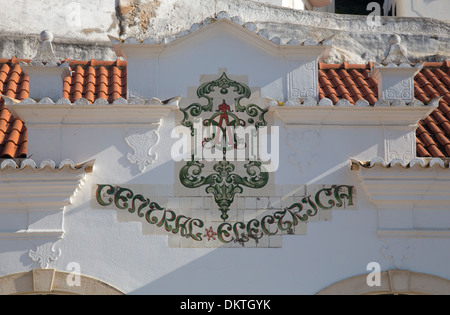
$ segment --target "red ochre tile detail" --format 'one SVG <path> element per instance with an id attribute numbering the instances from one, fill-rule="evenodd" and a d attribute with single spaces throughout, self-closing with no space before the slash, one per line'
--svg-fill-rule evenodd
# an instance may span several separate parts
<path id="1" fill-rule="evenodd" d="M 415 78 L 415 98 L 425 103 L 436 97 L 442 97 L 439 107 L 428 117 L 420 122 L 416 133 L 417 147 L 417 157 L 450 157 L 450 61 L 441 62 L 425 63 L 423 69 Z M 73 102 L 80 98 L 86 98 L 91 104 L 101 97 L 111 103 L 119 97 L 126 98 L 127 82 L 127 76 L 126 61 L 108 61 L 91 60 L 87 61 L 70 61 L 72 75 L 63 80 L 63 97 Z M 365 99 L 373 106 L 378 99 L 378 82 L 368 75 L 375 64 L 369 63 L 365 65 L 342 63 L 344 64 L 329 64 L 319 63 L 319 99 L 328 98 L 335 104 L 341 99 L 347 99 L 353 106 L 359 99 Z M 27 131 L 22 121 L 18 117 L 13 117 L 0 99 L 0 158 L 22 158 L 27 156 Z M 27 98 L 29 89 L 29 80 L 20 67 L 18 58 L 0 59 L 0 94 L 20 100 Z"/>

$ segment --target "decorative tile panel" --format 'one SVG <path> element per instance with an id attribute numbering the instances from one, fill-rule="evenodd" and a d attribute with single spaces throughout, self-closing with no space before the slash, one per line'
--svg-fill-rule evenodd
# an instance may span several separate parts
<path id="1" fill-rule="evenodd" d="M 180 197 L 152 196 L 152 193 L 161 189 L 160 185 L 93 185 L 92 190 L 93 195 L 91 205 L 92 209 L 108 209 L 117 210 L 119 221 L 130 222 L 141 222 L 143 235 L 168 235 L 168 241 L 169 247 L 181 247 L 194 248 L 201 247 L 212 248 L 223 247 L 227 248 L 276 247 L 282 247 L 282 235 L 301 235 L 306 234 L 308 222 L 331 220 L 331 210 L 343 209 L 348 210 L 355 210 L 357 205 L 355 187 L 345 185 L 319 185 L 305 186 L 283 185 L 276 195 L 261 197 L 238 196 L 230 209 L 227 220 L 223 220 L 221 213 L 214 206 L 213 197 Z"/>
<path id="2" fill-rule="evenodd" d="M 189 153 L 182 162 L 178 162 L 176 167 L 175 190 L 181 196 L 197 196 L 201 197 L 212 196 L 223 221 L 229 218 L 228 212 L 239 195 L 251 194 L 256 190 L 262 190 L 264 195 L 271 195 L 273 188 L 271 176 L 261 158 L 260 131 L 268 126 L 268 105 L 267 101 L 258 97 L 258 89 L 251 89 L 247 84 L 248 79 L 244 76 L 234 76 L 227 74 L 226 70 L 220 70 L 217 75 L 205 75 L 201 77 L 200 86 L 196 89 L 189 89 L 188 98 L 180 102 L 180 111 L 179 120 L 181 124 L 190 135 Z"/>

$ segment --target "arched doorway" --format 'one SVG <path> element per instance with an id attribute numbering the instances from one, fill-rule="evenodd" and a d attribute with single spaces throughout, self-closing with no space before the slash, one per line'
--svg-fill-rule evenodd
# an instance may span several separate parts
<path id="1" fill-rule="evenodd" d="M 36 269 L 31 271 L 8 275 L 0 278 L 0 295 L 37 295 L 42 294 L 47 295 L 51 294 L 58 295 L 123 295 L 124 293 L 108 284 L 94 278 L 82 275 L 75 275 L 79 277 L 74 280 L 74 275 L 67 272 L 63 272 L 52 269 Z"/>

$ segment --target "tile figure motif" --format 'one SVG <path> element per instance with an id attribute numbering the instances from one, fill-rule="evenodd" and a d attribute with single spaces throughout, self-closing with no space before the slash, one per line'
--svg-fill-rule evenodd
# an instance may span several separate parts
<path id="1" fill-rule="evenodd" d="M 197 90 L 197 94 L 199 101 L 179 110 L 183 113 L 182 125 L 190 129 L 193 142 L 201 129 L 207 133 L 201 132 L 201 144 L 197 141 L 203 156 L 192 154 L 192 160 L 187 162 L 181 169 L 179 173 L 179 179 L 184 187 L 192 189 L 204 187 L 206 193 L 213 195 L 215 201 L 221 212 L 221 217 L 225 222 L 229 217 L 228 212 L 237 194 L 241 194 L 246 188 L 257 189 L 265 187 L 269 180 L 269 174 L 263 167 L 255 146 L 250 142 L 255 141 L 256 134 L 259 128 L 267 126 L 266 115 L 268 108 L 254 103 L 244 103 L 244 100 L 249 100 L 252 94 L 251 90 L 246 84 L 230 79 L 224 71 L 217 79 L 203 83 Z M 244 150 L 250 152 L 254 147 L 256 152 L 247 155 L 243 166 L 245 170 L 244 174 L 237 172 L 235 162 L 235 153 Z M 212 163 L 205 160 L 206 153 L 216 158 L 212 167 L 212 172 L 204 177 L 203 170 L 206 163 Z M 249 130 L 251 140 L 247 141 L 238 131 L 244 129 Z M 205 105 L 199 104 L 203 99 L 207 101 Z M 200 124 L 194 122 L 201 120 Z"/>

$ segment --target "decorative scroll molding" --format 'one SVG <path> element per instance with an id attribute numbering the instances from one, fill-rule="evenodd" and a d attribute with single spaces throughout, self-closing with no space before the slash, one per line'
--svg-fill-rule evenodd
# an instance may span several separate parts
<path id="1" fill-rule="evenodd" d="M 83 170 L 87 173 L 92 173 L 95 161 L 94 160 L 81 164 L 75 164 L 72 160 L 68 159 L 63 160 L 57 167 L 56 163 L 52 160 L 48 159 L 43 161 L 39 165 L 35 161 L 31 159 L 16 160 L 8 159 L 4 159 L 0 164 L 0 170 L 6 170 L 10 169 L 21 170 L 27 169 L 31 170 L 40 171 L 47 169 L 58 171 L 66 169 L 75 170 Z"/>
<path id="2" fill-rule="evenodd" d="M 109 127 L 112 125 L 140 125 L 148 127 L 150 124 L 159 125 L 162 118 L 178 108 L 176 105 L 155 105 L 143 103 L 137 104 L 129 104 L 128 101 L 120 102 L 117 99 L 113 104 L 101 105 L 94 104 L 90 105 L 89 103 L 84 105 L 67 102 L 59 100 L 57 104 L 52 104 L 47 101 L 38 105 L 39 111 L 36 110 L 36 104 L 34 100 L 25 100 L 19 103 L 10 103 L 7 107 L 14 115 L 24 120 L 29 128 L 36 126 L 44 126 L 57 128 L 66 125 L 89 125 L 96 128 Z"/>
<path id="3" fill-rule="evenodd" d="M 414 251 L 412 245 L 410 245 L 408 240 L 404 240 L 388 239 L 390 240 L 383 239 L 384 244 L 381 248 L 381 252 L 384 257 L 389 260 L 393 263 L 396 269 L 402 269 L 406 262 Z"/>
<path id="4" fill-rule="evenodd" d="M 112 102 L 108 102 L 105 98 L 97 98 L 92 105 L 86 98 L 80 98 L 72 102 L 65 98 L 61 98 L 56 100 L 49 97 L 45 97 L 37 101 L 32 98 L 27 98 L 23 100 L 18 100 L 2 95 L 0 96 L 5 100 L 5 105 L 29 105 L 33 104 L 46 105 L 89 105 L 93 106 L 106 105 L 137 105 L 160 106 L 166 106 L 170 108 L 170 106 L 178 106 L 178 102 L 180 101 L 181 97 L 174 97 L 166 100 L 162 100 L 155 98 L 148 99 L 137 97 L 131 97 L 127 99 L 120 97 L 116 99 Z"/>

